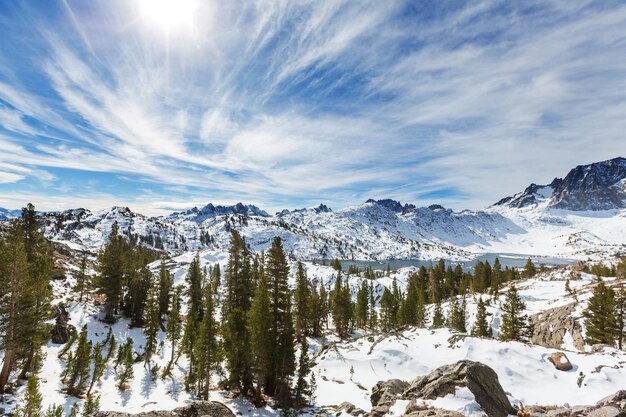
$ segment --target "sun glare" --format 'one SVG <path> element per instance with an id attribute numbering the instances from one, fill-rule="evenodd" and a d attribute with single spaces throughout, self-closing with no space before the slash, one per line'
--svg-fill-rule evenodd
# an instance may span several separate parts
<path id="1" fill-rule="evenodd" d="M 192 0 L 140 0 L 141 11 L 144 18 L 148 23 L 154 24 L 166 30 L 169 30 L 191 24 L 192 19 L 197 7 L 196 1 Z"/>

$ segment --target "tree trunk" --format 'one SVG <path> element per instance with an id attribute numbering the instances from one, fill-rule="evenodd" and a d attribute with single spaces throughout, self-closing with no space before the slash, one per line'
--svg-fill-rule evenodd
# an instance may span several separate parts
<path id="1" fill-rule="evenodd" d="M 7 348 L 3 360 L 3 364 L 2 368 L 0 372 L 0 394 L 5 394 L 5 388 L 9 378 L 13 365 L 15 354 L 13 348 Z"/>

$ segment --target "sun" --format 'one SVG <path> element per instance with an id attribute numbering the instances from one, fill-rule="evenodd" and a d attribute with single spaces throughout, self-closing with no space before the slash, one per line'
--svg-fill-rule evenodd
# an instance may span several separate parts
<path id="1" fill-rule="evenodd" d="M 186 26 L 191 24 L 197 7 L 196 0 L 139 0 L 142 15 L 146 22 L 157 26 L 167 31 Z"/>

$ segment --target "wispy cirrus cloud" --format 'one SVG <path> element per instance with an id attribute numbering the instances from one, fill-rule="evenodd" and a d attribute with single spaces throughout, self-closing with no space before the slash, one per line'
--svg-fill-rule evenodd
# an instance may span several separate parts
<path id="1" fill-rule="evenodd" d="M 146 19 L 137 2 L 75 2 L 67 0 L 57 5 L 3 4 L 0 33 L 7 42 L 0 54 L 0 181 L 1 205 L 16 206 L 19 195 L 52 206 L 50 195 L 64 195 L 53 207 L 80 205 L 78 194 L 87 193 L 96 205 L 135 204 L 149 211 L 208 201 L 251 201 L 272 209 L 325 202 L 337 206 L 357 203 L 369 197 L 393 197 L 425 204 L 437 202 L 457 208 L 480 208 L 533 182 L 547 181 L 577 164 L 623 155 L 626 99 L 626 7 L 620 4 L 559 1 L 510 3 L 488 1 L 415 3 L 402 1 L 382 2 L 198 2 L 192 23 L 166 32 Z"/>

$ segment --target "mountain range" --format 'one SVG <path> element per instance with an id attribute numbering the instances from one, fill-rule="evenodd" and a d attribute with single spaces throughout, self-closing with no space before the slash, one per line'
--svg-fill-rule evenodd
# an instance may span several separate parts
<path id="1" fill-rule="evenodd" d="M 523 191 L 502 199 L 484 210 L 455 212 L 438 205 L 419 207 L 389 199 L 367 201 L 363 204 L 335 211 L 323 204 L 316 207 L 281 211 L 273 215 L 253 205 L 238 204 L 231 206 L 209 204 L 165 216 L 149 217 L 123 207 L 100 210 L 77 209 L 40 213 L 44 233 L 54 241 L 96 251 L 104 242 L 113 222 L 117 221 L 123 234 L 146 246 L 180 252 L 202 249 L 222 251 L 228 247 L 230 230 L 237 229 L 244 235 L 253 250 L 266 250 L 275 235 L 280 235 L 292 257 L 300 259 L 316 259 L 338 257 L 344 259 L 468 259 L 485 252 L 553 256 L 582 259 L 592 256 L 620 253 L 626 249 L 626 159 L 622 157 L 573 168 L 563 179 L 557 178 L 547 185 L 532 184 Z M 19 210 L 0 209 L 0 222 L 19 216 Z"/>

